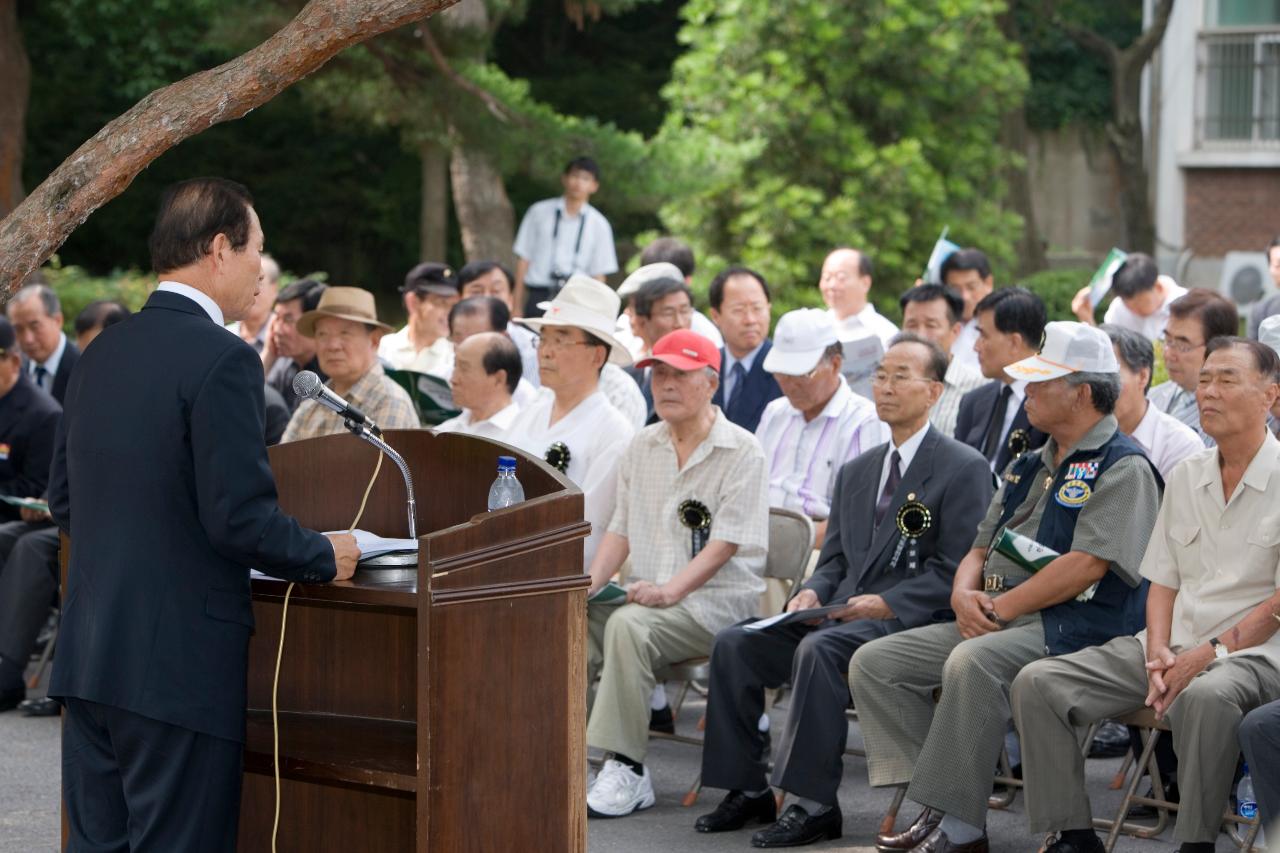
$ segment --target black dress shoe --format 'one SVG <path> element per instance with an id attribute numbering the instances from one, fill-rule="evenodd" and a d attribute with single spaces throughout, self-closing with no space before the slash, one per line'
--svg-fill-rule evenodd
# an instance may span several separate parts
<path id="1" fill-rule="evenodd" d="M 1090 744 L 1088 758 L 1104 758 L 1121 757 L 1129 750 L 1131 741 L 1128 729 L 1124 726 L 1114 721 L 1108 720 L 1101 724 Z"/>
<path id="2" fill-rule="evenodd" d="M 941 812 L 926 807 L 905 831 L 890 835 L 878 835 L 876 841 L 876 848 L 883 853 L 896 853 L 900 851 L 910 851 L 928 838 L 939 825 L 943 816 Z"/>
<path id="3" fill-rule="evenodd" d="M 839 839 L 842 834 L 842 815 L 837 805 L 820 814 L 811 816 L 801 806 L 792 804 L 773 825 L 754 834 L 751 841 L 752 846 L 756 848 L 773 848 L 802 846 L 822 840 Z"/>
<path id="4" fill-rule="evenodd" d="M 19 686 L 17 687 L 0 690 L 0 712 L 7 711 L 17 707 L 19 703 L 25 699 L 26 691 L 25 686 Z"/>
<path id="5" fill-rule="evenodd" d="M 762 823 L 773 823 L 777 816 L 775 799 L 771 791 L 756 797 L 749 797 L 740 791 L 734 790 L 729 792 L 713 812 L 700 816 L 695 823 L 695 828 L 698 832 L 709 833 L 729 831 L 741 829 L 749 820 L 755 819 Z"/>
<path id="6" fill-rule="evenodd" d="M 928 838 L 913 850 L 917 853 L 989 853 L 989 840 L 985 830 L 982 836 L 974 841 L 964 844 L 953 844 L 942 830 L 938 828 Z"/>
<path id="7" fill-rule="evenodd" d="M 669 734 L 675 734 L 674 720 L 670 705 L 661 709 L 652 710 L 649 725 L 649 730 Z"/>
<path id="8" fill-rule="evenodd" d="M 55 717 L 59 715 L 62 707 L 60 703 L 53 699 L 46 697 L 27 699 L 19 703 L 17 708 L 25 717 Z"/>
<path id="9" fill-rule="evenodd" d="M 1045 844 L 1041 849 L 1043 853 L 1104 853 L 1106 847 L 1094 831 L 1090 830 L 1079 838 L 1066 839 L 1059 835 L 1051 840 L 1047 839 Z"/>

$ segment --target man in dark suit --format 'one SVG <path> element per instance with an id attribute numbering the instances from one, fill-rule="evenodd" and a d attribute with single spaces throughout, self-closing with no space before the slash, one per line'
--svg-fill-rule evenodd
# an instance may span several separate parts
<path id="1" fill-rule="evenodd" d="M 40 392 L 25 371 L 15 341 L 14 328 L 6 318 L 0 316 L 0 495 L 19 498 L 43 495 L 47 486 L 55 434 L 62 408 L 50 395 Z M 0 521 L 10 521 L 19 519 L 18 507 L 0 502 Z"/>
<path id="2" fill-rule="evenodd" d="M 647 357 L 656 342 L 671 331 L 690 328 L 694 311 L 692 294 L 687 284 L 672 264 L 655 264 L 639 268 L 627 281 L 643 276 L 643 282 L 632 296 L 633 332 L 642 340 L 644 348 L 639 358 Z M 632 365 L 622 369 L 637 382 L 644 397 L 647 409 L 645 425 L 655 424 L 659 419 L 655 411 L 652 391 L 651 368 L 639 368 Z M 670 267 L 670 274 L 663 275 L 666 267 Z"/>
<path id="3" fill-rule="evenodd" d="M 1015 458 L 1044 444 L 1047 435 L 1030 424 L 1024 409 L 1026 382 L 1014 379 L 1005 372 L 1005 367 L 1036 354 L 1040 347 L 1046 322 L 1046 309 L 1040 297 L 1022 287 L 1008 287 L 993 291 L 979 302 L 974 313 L 979 332 L 975 348 L 982 373 L 993 381 L 966 394 L 960 402 L 954 437 L 983 453 L 993 472 L 999 474 Z"/>
<path id="4" fill-rule="evenodd" d="M 764 360 L 772 345 L 768 337 L 770 321 L 770 292 L 766 281 L 759 273 L 744 267 L 730 267 L 715 277 L 708 290 L 712 319 L 722 332 L 726 345 L 721 351 L 721 380 L 713 400 L 731 422 L 754 433 L 767 403 L 783 395 L 775 377 L 764 369 Z"/>
<path id="5" fill-rule="evenodd" d="M 59 299 L 52 289 L 42 284 L 30 284 L 18 290 L 7 305 L 6 311 L 15 331 L 19 345 L 25 357 L 24 367 L 28 375 L 39 389 L 52 395 L 59 403 L 63 403 L 70 375 L 80 355 L 80 350 L 63 332 L 64 319 Z"/>
<path id="6" fill-rule="evenodd" d="M 776 812 L 770 783 L 798 798 L 776 823 L 754 835 L 753 846 L 782 848 L 840 836 L 842 819 L 837 802 L 847 730 L 848 663 L 855 649 L 874 638 L 940 620 L 948 609 L 953 575 L 993 492 L 993 481 L 982 455 L 931 428 L 928 413 L 941 394 L 949 359 L 936 344 L 909 334 L 895 338 L 876 373 L 873 388 L 878 416 L 891 427 L 891 441 L 852 460 L 841 469 L 833 494 L 829 524 L 816 571 L 787 605 L 788 612 L 844 602 L 844 608 L 815 623 L 794 623 L 753 631 L 739 624 L 719 633 L 713 649 L 702 772 L 704 785 L 730 790 L 717 809 L 696 821 L 698 831 L 717 832 L 741 828 L 749 818 L 772 821 Z M 772 780 L 766 776 L 765 737 L 756 726 L 764 706 L 763 691 L 789 681 L 792 686 L 791 708 L 776 752 Z"/>
<path id="7" fill-rule="evenodd" d="M 141 850 L 230 851 L 236 842 L 245 720 L 247 647 L 253 626 L 248 567 L 291 581 L 323 582 L 352 576 L 359 551 L 350 535 L 309 532 L 280 510 L 264 443 L 263 376 L 258 353 L 221 326 L 244 315 L 255 298 L 263 235 L 247 189 L 228 181 L 204 177 L 167 188 L 150 241 L 152 263 L 161 282 L 140 313 L 104 331 L 82 359 L 67 389 L 67 414 L 58 429 L 49 488 L 51 516 L 73 541 L 50 695 L 66 704 L 61 768 L 70 850 Z"/>

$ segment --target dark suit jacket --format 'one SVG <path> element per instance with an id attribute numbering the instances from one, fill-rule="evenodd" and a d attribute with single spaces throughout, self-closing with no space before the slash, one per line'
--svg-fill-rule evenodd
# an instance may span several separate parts
<path id="1" fill-rule="evenodd" d="M 212 322 L 196 303 L 180 295 L 157 290 L 140 312 L 104 331 L 81 360 L 67 390 L 67 414 L 58 429 L 48 490 L 53 519 L 71 535 L 72 545 L 50 696 L 79 698 L 124 709 L 166 723 L 231 740 L 244 739 L 247 647 L 253 624 L 248 567 L 290 580 L 312 582 L 331 580 L 336 570 L 327 538 L 303 528 L 279 508 L 264 441 L 263 375 L 260 359 L 250 346 Z"/>
<path id="2" fill-rule="evenodd" d="M 16 384 L 0 401 L 0 472 L 0 494 L 16 497 L 38 497 L 44 495 L 47 486 L 56 430 L 62 409 L 56 400 L 40 390 L 24 372 L 20 373 Z M 0 520 L 15 520 L 20 517 L 17 508 L 0 502 Z"/>
<path id="3" fill-rule="evenodd" d="M 956 439 L 982 452 L 985 438 L 1003 383 L 994 380 L 965 394 L 960 401 L 954 435 Z M 1025 405 L 1020 405 L 1011 424 L 1010 432 L 1020 429 L 1026 431 L 1029 439 L 1029 449 L 1041 448 L 1047 439 L 1047 435 L 1031 425 L 1025 412 Z M 996 472 L 1003 471 L 1013 457 L 1007 435 L 1002 438 L 996 461 Z"/>
<path id="4" fill-rule="evenodd" d="M 783 394 L 773 375 L 764 370 L 763 362 L 773 344 L 766 338 L 740 388 L 736 386 L 728 408 L 724 406 L 725 370 L 727 363 L 727 349 L 721 348 L 722 366 L 720 384 L 713 398 L 713 403 L 721 408 L 731 422 L 754 434 L 766 405 Z"/>
<path id="5" fill-rule="evenodd" d="M 75 343 L 68 338 L 58 369 L 54 376 L 49 392 L 60 405 L 64 404 L 66 391 L 71 373 L 80 358 L 81 353 Z M 29 359 L 23 356 L 23 372 L 28 374 L 31 369 Z"/>
<path id="6" fill-rule="evenodd" d="M 862 594 L 882 595 L 903 628 L 911 628 L 937 621 L 949 607 L 952 583 L 958 563 L 972 547 L 976 528 L 987 510 L 993 491 L 992 476 L 983 455 L 931 427 L 901 480 L 881 526 L 874 528 L 875 509 L 879 496 L 879 482 L 889 442 L 866 452 L 842 466 L 834 488 L 828 527 L 814 575 L 802 586 L 813 590 L 824 605 Z M 915 574 L 908 572 L 908 554 L 905 548 L 895 567 L 893 558 L 900 536 L 896 522 L 898 510 L 912 497 L 929 508 L 933 521 L 917 542 L 919 563 Z"/>
<path id="7" fill-rule="evenodd" d="M 651 381 L 645 377 L 647 370 L 643 368 L 638 368 L 633 365 L 622 368 L 639 386 L 646 403 L 646 412 L 645 425 L 655 424 L 660 418 L 656 415 L 652 393 Z"/>

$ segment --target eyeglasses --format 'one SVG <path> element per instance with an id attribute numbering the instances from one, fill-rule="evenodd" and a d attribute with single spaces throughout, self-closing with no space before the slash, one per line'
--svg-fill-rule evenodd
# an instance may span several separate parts
<path id="1" fill-rule="evenodd" d="M 1179 353 L 1187 353 L 1205 346 L 1205 343 L 1194 344 L 1187 340 L 1182 338 L 1171 338 L 1165 335 L 1160 337 L 1165 349 L 1171 351 Z"/>
<path id="2" fill-rule="evenodd" d="M 593 341 L 578 341 L 562 339 L 551 339 L 541 336 L 537 336 L 536 341 L 536 348 L 539 350 L 559 350 L 574 346 L 597 346 L 598 344 Z"/>
<path id="3" fill-rule="evenodd" d="M 876 372 L 872 377 L 872 384 L 879 386 L 888 386 L 895 388 L 903 384 L 910 382 L 935 382 L 936 380 L 924 377 L 920 377 L 903 374 L 897 374 L 891 375 L 881 372 Z"/>

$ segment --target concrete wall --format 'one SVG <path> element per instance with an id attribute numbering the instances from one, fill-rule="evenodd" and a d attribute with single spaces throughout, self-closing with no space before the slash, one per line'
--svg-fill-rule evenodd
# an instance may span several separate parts
<path id="1" fill-rule="evenodd" d="M 1118 201 L 1118 185 L 1115 162 L 1101 130 L 1076 125 L 1053 131 L 1033 131 L 1028 138 L 1027 165 L 1035 214 L 1042 239 L 1047 242 L 1051 257 L 1100 258 L 1123 241 L 1123 226 Z"/>

